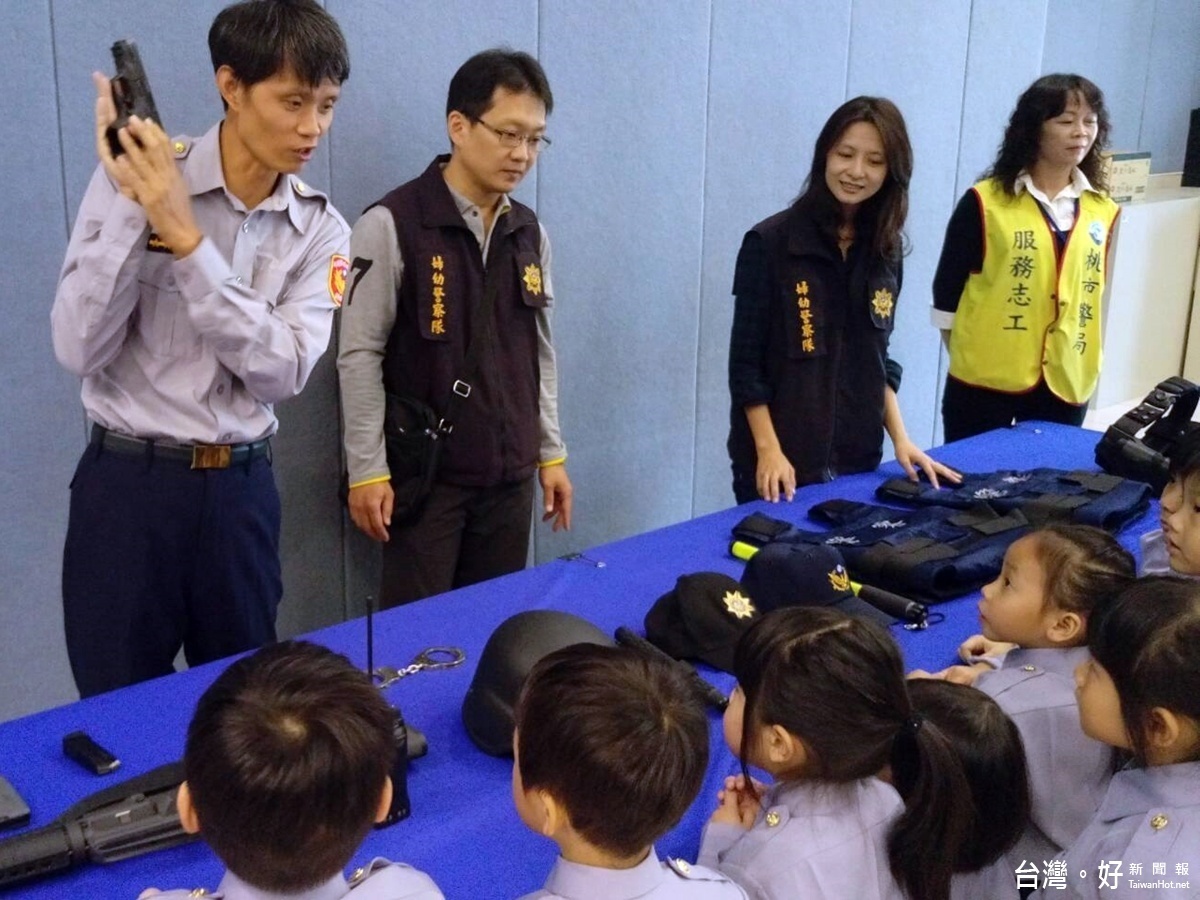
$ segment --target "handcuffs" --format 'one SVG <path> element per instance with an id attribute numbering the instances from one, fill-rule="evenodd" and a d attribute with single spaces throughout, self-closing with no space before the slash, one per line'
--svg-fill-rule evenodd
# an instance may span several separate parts
<path id="1" fill-rule="evenodd" d="M 407 667 L 382 666 L 376 667 L 371 674 L 373 680 L 381 690 L 404 678 L 425 670 L 436 670 L 456 667 L 465 661 L 465 652 L 459 647 L 430 647 L 420 652 Z"/>

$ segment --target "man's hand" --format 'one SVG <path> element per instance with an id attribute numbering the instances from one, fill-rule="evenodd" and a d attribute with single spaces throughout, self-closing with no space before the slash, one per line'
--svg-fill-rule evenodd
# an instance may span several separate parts
<path id="1" fill-rule="evenodd" d="M 98 156 L 107 173 L 122 194 L 142 206 L 153 230 L 171 249 L 177 258 L 184 258 L 197 247 L 204 236 L 194 221 L 188 188 L 177 166 L 169 138 L 157 123 L 135 117 L 117 135 L 125 153 L 113 157 L 106 135 L 107 129 L 117 118 L 116 109 L 112 97 L 110 80 L 99 73 L 92 73 L 97 92 L 96 109 L 96 144 Z"/>
<path id="2" fill-rule="evenodd" d="M 756 487 L 760 497 L 770 502 L 777 502 L 781 497 L 790 502 L 794 497 L 796 486 L 795 469 L 781 450 L 759 452 L 756 467 Z"/>
<path id="3" fill-rule="evenodd" d="M 552 530 L 556 532 L 561 529 L 570 530 L 573 499 L 573 486 L 562 463 L 543 467 L 538 470 L 539 479 L 543 493 L 543 522 L 553 520 Z"/>
<path id="4" fill-rule="evenodd" d="M 348 505 L 351 518 L 355 525 L 369 537 L 380 542 L 388 542 L 394 499 L 394 492 L 389 480 L 354 487 L 349 490 Z"/>

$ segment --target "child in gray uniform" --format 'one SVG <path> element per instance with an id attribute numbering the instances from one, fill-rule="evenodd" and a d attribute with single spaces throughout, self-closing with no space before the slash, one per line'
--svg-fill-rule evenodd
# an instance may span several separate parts
<path id="1" fill-rule="evenodd" d="M 368 677 L 344 657 L 318 645 L 297 641 L 270 645 L 231 664 L 201 696 L 189 727 L 184 759 L 186 779 L 178 791 L 178 809 L 184 829 L 202 835 L 228 869 L 217 891 L 204 895 L 219 900 L 256 900 L 269 894 L 297 900 L 348 898 L 355 900 L 443 900 L 443 896 L 427 874 L 377 858 L 347 881 L 342 872 L 374 823 L 386 817 L 393 793 L 389 773 L 395 752 L 393 729 L 395 713 Z M 140 897 L 158 900 L 198 896 L 197 892 L 146 890 Z"/>
<path id="2" fill-rule="evenodd" d="M 939 727 L 959 757 L 970 788 L 971 824 L 968 837 L 959 848 L 951 881 L 950 900 L 1017 900 L 1019 894 L 1015 873 L 1005 856 L 1022 834 L 1029 817 L 1030 799 L 1024 751 L 1018 728 L 993 699 L 979 690 L 942 680 L 924 679 L 909 681 L 908 690 L 915 712 Z"/>
<path id="3" fill-rule="evenodd" d="M 1192 580 L 1154 577 L 1139 580 L 1093 616 L 1087 632 L 1092 657 L 1075 671 L 1081 727 L 1087 734 L 1133 756 L 1131 762 L 1114 776 L 1097 814 L 1060 860 L 1067 896 L 1087 900 L 1200 898 L 1200 683 L 1200 586 Z M 1056 892 L 1045 890 L 1040 896 L 1053 896 Z"/>
<path id="4" fill-rule="evenodd" d="M 973 685 L 993 697 L 1018 726 L 1025 749 L 1032 799 L 1030 823 L 1009 857 L 1013 870 L 1038 868 L 1075 840 L 1095 812 L 1114 770 L 1112 749 L 1085 734 L 1079 726 L 1073 674 L 1075 667 L 1090 658 L 1086 644 L 1089 615 L 1131 580 L 1135 570 L 1133 558 L 1109 533 L 1088 526 L 1058 525 L 1040 529 L 1014 542 L 1006 552 L 1000 577 L 984 587 L 978 610 L 982 632 L 963 643 L 959 654 L 971 664 L 948 668 L 934 676 Z"/>
<path id="5" fill-rule="evenodd" d="M 1143 535 L 1140 540 L 1142 556 L 1140 575 L 1173 574 L 1200 578 L 1200 428 L 1185 436 L 1171 455 L 1168 472 L 1169 480 L 1161 495 L 1160 514 L 1160 529 Z"/>
<path id="6" fill-rule="evenodd" d="M 633 900 L 666 900 L 678 897 L 690 900 L 746 900 L 746 893 L 719 873 L 677 860 L 660 861 L 652 844 L 681 819 L 701 788 L 708 760 L 709 735 L 706 711 L 689 683 L 675 666 L 629 648 L 576 644 L 547 655 L 530 670 L 515 711 L 513 794 L 518 813 L 526 826 L 558 843 L 560 854 L 543 888 L 522 900 Z"/>

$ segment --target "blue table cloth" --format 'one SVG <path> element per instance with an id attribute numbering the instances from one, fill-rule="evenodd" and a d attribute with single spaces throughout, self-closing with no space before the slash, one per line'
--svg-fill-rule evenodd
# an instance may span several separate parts
<path id="1" fill-rule="evenodd" d="M 511 761 L 488 757 L 471 745 L 460 723 L 460 705 L 487 637 L 506 617 L 525 609 L 559 609 L 582 615 L 609 633 L 622 624 L 641 632 L 645 611 L 685 573 L 716 570 L 739 578 L 744 564 L 728 555 L 731 527 L 749 512 L 758 511 L 813 529 L 805 514 L 813 504 L 836 497 L 874 502 L 874 489 L 885 479 L 902 474 L 894 462 L 878 471 L 799 490 L 793 503 L 752 503 L 591 549 L 579 560 L 556 560 L 519 573 L 396 609 L 375 617 L 375 664 L 405 665 L 425 647 L 451 645 L 464 649 L 468 661 L 456 669 L 422 672 L 388 687 L 386 694 L 429 739 L 429 754 L 412 765 L 409 777 L 413 816 L 391 828 L 372 832 L 354 860 L 355 864 L 380 855 L 429 871 L 450 900 L 512 898 L 541 886 L 556 856 L 556 846 L 526 830 L 511 807 Z M 197 698 L 224 666 L 215 663 L 0 725 L 0 769 L 33 808 L 31 828 L 44 825 L 87 794 L 181 756 L 187 724 Z M 223 867 L 202 842 L 106 866 L 87 864 L 63 874 L 8 890 L 4 895 L 19 898 L 133 898 L 144 888 L 216 887 Z M 933 455 L 961 471 L 1045 467 L 1092 469 L 1097 432 L 1043 423 L 1026 423 L 939 448 Z M 976 594 L 937 605 L 945 620 L 919 633 L 892 626 L 910 668 L 939 669 L 954 662 L 957 644 L 977 631 Z M 700 833 L 724 776 L 736 770 L 714 712 L 709 773 L 700 795 L 680 824 L 658 843 L 659 855 L 695 859 Z M 75 729 L 85 729 L 124 761 L 114 776 L 90 776 L 61 755 L 61 738 Z M 365 619 L 358 619 L 308 635 L 365 665 Z M 1157 503 L 1123 531 L 1122 542 L 1134 551 L 1139 535 L 1157 526 Z M 733 678 L 701 666 L 704 675 L 727 692 Z"/>

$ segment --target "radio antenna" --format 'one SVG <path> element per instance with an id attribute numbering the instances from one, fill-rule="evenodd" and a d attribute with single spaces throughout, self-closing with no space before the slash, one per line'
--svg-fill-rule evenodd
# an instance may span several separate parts
<path id="1" fill-rule="evenodd" d="M 366 622 L 367 658 L 367 673 L 370 679 L 374 680 L 373 643 L 373 614 L 374 600 L 373 595 L 368 594 L 366 598 L 366 605 L 367 609 Z"/>

